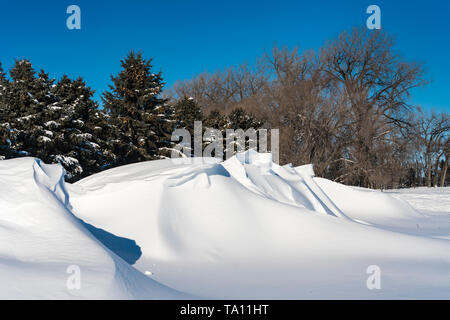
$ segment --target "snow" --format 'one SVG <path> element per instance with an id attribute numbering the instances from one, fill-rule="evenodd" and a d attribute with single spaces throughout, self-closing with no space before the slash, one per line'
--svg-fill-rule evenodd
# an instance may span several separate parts
<path id="1" fill-rule="evenodd" d="M 43 143 L 47 143 L 51 142 L 51 139 L 49 137 L 45 136 L 39 136 L 38 139 L 38 141 L 45 142 Z"/>
<path id="2" fill-rule="evenodd" d="M 35 115 L 27 115 L 29 116 L 25 116 L 18 118 L 17 117 L 17 121 L 21 122 L 23 121 L 27 121 L 31 119 L 33 119 L 37 116 Z"/>
<path id="3" fill-rule="evenodd" d="M 53 137 L 54 135 L 54 133 L 53 132 L 48 130 L 44 130 L 44 134 L 49 137 Z"/>
<path id="4" fill-rule="evenodd" d="M 58 103 L 54 103 L 54 104 L 48 107 L 48 109 L 55 111 L 58 111 L 64 109 L 60 106 L 54 105 Z"/>
<path id="5" fill-rule="evenodd" d="M 74 122 L 72 123 L 79 125 L 80 126 L 84 125 L 84 121 L 77 119 L 72 121 Z"/>
<path id="6" fill-rule="evenodd" d="M 260 154 L 250 151 L 223 162 L 212 158 L 186 158 L 150 161 L 111 169 L 84 179 L 72 185 L 63 182 L 63 171 L 59 165 L 45 165 L 37 159 L 27 158 L 0 161 L 0 297 L 47 298 L 103 298 L 108 299 L 163 298 L 290 299 L 448 299 L 450 294 L 450 189 L 415 189 L 384 192 L 344 186 L 315 176 L 311 165 L 294 168 L 273 163 L 269 154 Z M 82 289 L 74 292 L 66 288 L 67 268 L 77 264 L 82 272 Z M 372 265 L 381 269 L 381 290 L 369 290 L 366 285 Z"/>
<path id="7" fill-rule="evenodd" d="M 97 144 L 89 141 L 85 141 L 86 146 L 87 145 L 91 148 L 96 149 L 100 149 L 101 147 Z"/>
<path id="8" fill-rule="evenodd" d="M 62 178 L 64 173 L 60 165 L 45 165 L 39 160 L 30 158 L 0 161 L 0 209 L 0 299 L 103 299 L 180 298 L 182 295 L 157 283 L 136 270 L 103 246 L 98 240 L 94 238 L 70 211 L 69 197 Z M 81 271 L 81 286 L 80 290 L 68 288 L 67 283 L 70 275 L 66 272 L 74 265 Z"/>
<path id="9" fill-rule="evenodd" d="M 83 139 L 83 140 L 92 139 L 92 135 L 88 133 L 84 133 L 80 134 L 76 134 L 77 137 Z"/>
<path id="10" fill-rule="evenodd" d="M 56 155 L 55 158 L 56 161 L 65 165 L 70 166 L 79 166 L 79 161 L 75 158 L 68 156 L 60 155 Z"/>
<path id="11" fill-rule="evenodd" d="M 54 121 L 49 121 L 43 124 L 47 127 L 52 127 L 57 128 L 59 127 L 59 123 L 58 123 Z"/>

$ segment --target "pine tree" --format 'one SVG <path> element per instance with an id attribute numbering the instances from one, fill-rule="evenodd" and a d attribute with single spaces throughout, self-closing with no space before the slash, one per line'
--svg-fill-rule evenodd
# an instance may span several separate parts
<path id="1" fill-rule="evenodd" d="M 200 107 L 198 105 L 193 98 L 189 97 L 182 97 L 174 106 L 175 112 L 176 128 L 186 128 L 193 136 L 194 130 L 194 121 L 203 121 L 204 117 Z"/>
<path id="2" fill-rule="evenodd" d="M 57 101 L 47 106 L 44 110 L 43 122 L 44 128 L 39 140 L 44 154 L 40 154 L 41 158 L 53 163 L 57 162 L 62 164 L 67 171 L 66 179 L 72 182 L 91 174 L 98 172 L 111 166 L 114 156 L 106 147 L 107 143 L 99 137 L 100 133 L 97 127 L 99 110 L 97 104 L 92 100 L 93 92 L 80 77 L 73 81 L 64 75 L 59 82 L 52 89 L 52 94 L 56 97 Z"/>
<path id="3" fill-rule="evenodd" d="M 0 157 L 11 158 L 22 156 L 30 156 L 37 157 L 48 163 L 61 163 L 66 170 L 66 180 L 73 182 L 83 177 L 110 167 L 114 165 L 115 156 L 109 148 L 108 141 L 109 128 L 107 116 L 98 109 L 98 105 L 92 100 L 93 92 L 85 83 L 81 77 L 73 81 L 64 75 L 55 85 L 55 80 L 50 78 L 42 69 L 37 76 L 28 60 L 17 61 L 10 72 L 12 83 L 5 82 L 6 90 L 3 101 L 0 105 L 6 112 L 2 112 L 0 131 Z M 3 75 L 0 82 L 4 82 Z"/>
<path id="4" fill-rule="evenodd" d="M 1 62 L 0 63 L 0 107 L 4 107 L 4 104 L 3 104 L 6 91 L 7 91 L 9 83 L 6 77 L 6 74 L 3 69 Z M 1 113 L 0 115 L 1 116 Z"/>
<path id="5" fill-rule="evenodd" d="M 220 111 L 214 110 L 210 113 L 206 119 L 206 123 L 207 127 L 220 130 L 224 138 L 223 143 L 223 150 L 226 152 L 232 152 L 233 155 L 238 151 L 238 141 L 235 133 L 227 136 L 227 129 L 231 129 L 235 130 L 242 129 L 244 132 L 252 128 L 256 130 L 262 127 L 263 123 L 254 116 L 241 108 L 236 108 L 227 116 L 222 115 Z M 247 151 L 250 142 L 249 138 L 245 138 L 246 145 L 241 147 Z M 227 139 L 229 140 L 227 144 Z"/>
<path id="6" fill-rule="evenodd" d="M 228 123 L 227 119 L 221 112 L 217 110 L 212 110 L 206 119 L 206 123 L 207 127 L 217 129 L 223 131 L 228 127 Z"/>
<path id="7" fill-rule="evenodd" d="M 263 124 L 263 122 L 258 120 L 252 114 L 248 113 L 242 108 L 235 108 L 228 116 L 228 124 L 226 128 L 236 130 L 241 129 L 245 132 L 249 129 L 258 130 Z M 256 138 L 255 140 L 250 137 L 246 137 L 245 142 L 241 143 L 235 133 L 234 136 L 234 140 L 232 144 L 227 146 L 227 148 L 231 148 L 233 155 L 240 150 L 247 150 L 253 145 L 257 146 L 257 132 L 256 134 Z"/>
<path id="8" fill-rule="evenodd" d="M 257 129 L 261 127 L 263 123 L 257 119 L 252 114 L 248 113 L 242 108 L 236 108 L 228 115 L 228 119 L 229 123 L 228 127 L 231 129 L 241 129 L 245 131 L 246 130 L 252 128 Z"/>
<path id="9" fill-rule="evenodd" d="M 186 129 L 190 134 L 191 139 L 190 146 L 187 142 L 183 142 L 184 146 L 184 153 L 186 154 L 187 147 L 191 149 L 190 156 L 194 156 L 194 125 L 195 121 L 203 121 L 203 114 L 200 108 L 193 98 L 184 97 L 177 101 L 174 106 L 174 110 L 175 114 L 174 117 L 176 121 L 175 127 L 178 129 L 181 128 Z M 202 135 L 205 129 L 203 126 L 203 130 Z M 177 142 L 180 143 L 181 141 Z"/>
<path id="10" fill-rule="evenodd" d="M 7 122 L 6 97 L 7 92 L 9 89 L 9 83 L 3 69 L 0 61 L 0 160 L 6 159 L 10 153 L 9 126 Z"/>
<path id="11" fill-rule="evenodd" d="M 16 60 L 15 64 L 10 71 L 11 81 L 5 96 L 6 102 L 5 107 L 6 121 L 6 125 L 8 132 L 8 143 L 10 146 L 10 153 L 8 157 L 27 156 L 34 154 L 38 147 L 37 139 L 40 128 L 35 125 L 39 120 L 44 103 L 36 99 L 36 94 L 40 88 L 35 72 L 29 60 Z"/>
<path id="12" fill-rule="evenodd" d="M 6 115 L 7 117 L 6 110 L 6 93 L 8 89 L 9 84 L 3 69 L 0 61 L 0 125 L 6 122 Z"/>
<path id="13" fill-rule="evenodd" d="M 136 54 L 132 51 L 121 63 L 122 69 L 117 76 L 111 76 L 113 84 L 109 86 L 110 91 L 105 93 L 102 98 L 105 108 L 111 116 L 111 123 L 118 128 L 118 135 L 114 149 L 119 156 L 117 164 L 124 164 L 161 158 L 169 154 L 169 148 L 173 145 L 170 141 L 173 124 L 173 110 L 167 105 L 165 100 L 158 97 L 162 91 L 164 84 L 160 73 L 156 74 L 151 72 L 151 60 L 145 60 L 140 52 Z"/>

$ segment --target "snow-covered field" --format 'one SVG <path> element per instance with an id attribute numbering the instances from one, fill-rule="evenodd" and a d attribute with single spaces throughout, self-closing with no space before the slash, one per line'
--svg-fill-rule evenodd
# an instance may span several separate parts
<path id="1" fill-rule="evenodd" d="M 397 190 L 383 192 L 345 186 L 315 176 L 311 166 L 294 167 L 273 165 L 269 154 L 248 152 L 221 163 L 214 159 L 194 159 L 162 160 L 130 165 L 102 172 L 72 185 L 63 182 L 63 169 L 58 165 L 47 165 L 36 159 L 28 158 L 0 161 L 0 298 L 51 299 L 91 298 L 104 299 L 191 299 L 195 298 L 258 299 L 450 299 L 450 188 Z M 368 290 L 368 269 L 379 270 L 380 289 Z"/>

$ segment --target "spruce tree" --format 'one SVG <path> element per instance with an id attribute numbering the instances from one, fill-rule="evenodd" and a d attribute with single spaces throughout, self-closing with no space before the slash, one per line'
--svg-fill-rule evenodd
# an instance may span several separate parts
<path id="1" fill-rule="evenodd" d="M 3 69 L 1 62 L 0 63 L 0 107 L 3 108 L 4 106 L 4 102 L 5 94 L 8 89 L 9 82 L 8 81 L 6 77 L 6 74 Z M 1 116 L 1 113 L 0 115 Z"/>
<path id="2" fill-rule="evenodd" d="M 41 148 L 45 152 L 40 156 L 48 161 L 61 163 L 67 171 L 66 177 L 68 181 L 75 181 L 86 176 L 110 167 L 114 157 L 107 147 L 107 143 L 101 139 L 98 124 L 98 105 L 92 100 L 93 92 L 80 77 L 73 81 L 64 75 L 52 89 L 52 94 L 56 97 L 57 101 L 47 106 L 44 111 L 43 123 L 44 127 L 43 134 L 40 139 L 43 144 Z"/>
<path id="3" fill-rule="evenodd" d="M 256 130 L 260 128 L 263 124 L 263 122 L 259 120 L 254 116 L 246 111 L 242 108 L 235 108 L 231 113 L 226 116 L 217 110 L 213 110 L 206 119 L 206 123 L 207 127 L 220 130 L 224 139 L 223 142 L 223 147 L 225 151 L 231 151 L 234 155 L 238 149 L 238 141 L 235 133 L 227 136 L 227 129 L 231 129 L 235 130 L 242 129 L 244 132 L 252 128 Z M 246 150 L 249 148 L 249 138 L 245 138 L 246 145 L 241 147 Z M 229 144 L 227 144 L 227 140 L 225 138 L 229 139 Z M 207 141 L 206 145 L 209 143 Z"/>
<path id="4" fill-rule="evenodd" d="M 6 104 L 6 95 L 9 88 L 9 83 L 3 69 L 0 61 L 0 160 L 6 159 L 10 153 L 9 127 L 7 115 Z"/>
<path id="5" fill-rule="evenodd" d="M 178 101 L 174 106 L 175 112 L 175 116 L 176 124 L 177 128 L 186 128 L 193 136 L 194 130 L 194 121 L 203 121 L 204 117 L 200 107 L 198 105 L 193 98 L 189 97 L 184 97 Z"/>
<path id="6" fill-rule="evenodd" d="M 189 156 L 193 156 L 194 152 L 194 125 L 195 121 L 203 121 L 203 114 L 200 108 L 193 98 L 184 97 L 175 103 L 174 108 L 176 124 L 175 123 L 176 128 L 181 128 L 185 129 L 190 132 L 191 140 L 190 145 L 186 144 L 186 142 L 183 142 L 185 148 L 189 147 L 191 151 Z M 205 130 L 204 126 L 202 134 L 203 134 Z M 186 153 L 186 148 L 184 152 Z"/>
<path id="7" fill-rule="evenodd" d="M 217 110 L 214 110 L 210 112 L 210 113 L 207 117 L 205 122 L 206 122 L 207 127 L 217 129 L 222 131 L 223 132 L 228 127 L 228 123 L 227 119 L 221 112 Z"/>
<path id="8" fill-rule="evenodd" d="M 136 53 L 132 51 L 121 63 L 122 69 L 117 76 L 110 76 L 113 84 L 109 86 L 110 91 L 105 93 L 102 98 L 105 108 L 111 116 L 111 123 L 118 128 L 118 134 L 114 148 L 119 157 L 118 164 L 124 164 L 161 158 L 169 155 L 169 149 L 172 145 L 170 140 L 173 127 L 173 110 L 166 104 L 166 100 L 159 98 L 163 88 L 164 84 L 160 73 L 155 74 L 151 72 L 151 59 L 147 60 L 143 58 L 142 53 Z"/>
<path id="9" fill-rule="evenodd" d="M 228 127 L 232 129 L 241 129 L 245 131 L 246 130 L 251 128 L 256 129 L 260 128 L 261 127 L 263 123 L 257 119 L 252 114 L 247 112 L 242 108 L 235 108 L 228 116 L 228 120 L 229 122 Z"/>
<path id="10" fill-rule="evenodd" d="M 243 108 L 238 107 L 231 112 L 228 116 L 228 123 L 227 128 L 235 130 L 242 129 L 245 133 L 248 129 L 252 129 L 256 130 L 262 127 L 263 123 L 250 113 L 246 112 Z M 235 132 L 234 137 L 235 138 L 232 144 L 226 147 L 232 149 L 234 155 L 238 150 L 248 150 L 252 144 L 257 146 L 258 140 L 258 134 L 256 131 L 256 140 L 254 140 L 250 137 L 252 136 L 246 137 L 245 141 L 242 145 Z"/>
<path id="11" fill-rule="evenodd" d="M 22 60 L 17 62 L 10 71 L 12 82 L 8 83 L 4 76 L 0 78 L 0 82 L 5 82 L 7 88 L 4 95 L 0 99 L 0 109 L 6 111 L 1 113 L 2 117 L 0 129 L 0 157 L 11 158 L 23 156 L 31 156 L 39 158 L 48 163 L 61 163 L 66 171 L 66 180 L 73 182 L 83 177 L 110 167 L 114 165 L 115 156 L 109 147 L 108 140 L 110 135 L 107 116 L 98 109 L 97 103 L 92 100 L 93 92 L 85 83 L 81 77 L 73 81 L 64 75 L 56 84 L 42 69 L 37 76 L 29 60 Z"/>
<path id="12" fill-rule="evenodd" d="M 35 154 L 39 149 L 37 140 L 40 128 L 39 126 L 42 108 L 45 104 L 36 98 L 37 93 L 40 89 L 39 81 L 30 61 L 25 60 L 16 60 L 15 64 L 10 71 L 11 80 L 6 96 L 7 101 L 5 110 L 7 115 L 7 121 L 10 149 L 10 157 L 23 156 L 29 156 Z"/>

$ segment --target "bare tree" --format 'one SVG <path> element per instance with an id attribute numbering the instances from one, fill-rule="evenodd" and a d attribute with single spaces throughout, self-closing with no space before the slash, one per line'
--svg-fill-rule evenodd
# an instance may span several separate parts
<path id="1" fill-rule="evenodd" d="M 424 167 L 419 150 L 423 144 L 417 139 L 411 139 L 411 116 L 415 108 L 408 103 L 411 89 L 425 84 L 422 65 L 406 61 L 394 52 L 392 38 L 382 31 L 369 31 L 365 29 L 355 29 L 350 32 L 345 32 L 316 52 L 312 51 L 300 52 L 298 48 L 289 49 L 275 46 L 270 53 L 266 53 L 252 66 L 245 64 L 211 74 L 206 72 L 191 80 L 177 83 L 174 87 L 174 96 L 190 96 L 197 100 L 206 113 L 216 109 L 227 113 L 238 107 L 250 112 L 260 119 L 265 119 L 264 127 L 280 129 L 280 162 L 297 165 L 313 163 L 317 175 L 349 184 L 375 188 L 399 187 L 406 183 L 415 184 L 424 175 L 421 171 Z M 437 161 L 437 166 L 442 166 L 441 173 L 445 164 Z"/>
<path id="2" fill-rule="evenodd" d="M 387 169 L 392 165 L 387 160 L 395 153 L 397 136 L 396 127 L 406 125 L 405 119 L 411 107 L 408 103 L 409 91 L 413 88 L 424 84 L 423 77 L 423 71 L 420 65 L 406 62 L 393 52 L 393 39 L 381 31 L 370 32 L 366 30 L 355 29 L 350 33 L 344 32 L 335 40 L 322 49 L 320 56 L 323 64 L 324 77 L 335 85 L 344 99 L 347 106 L 347 116 L 350 120 L 352 142 L 350 143 L 346 153 L 346 161 L 349 165 L 348 171 L 352 173 L 350 179 L 346 182 L 366 186 L 374 187 L 381 182 L 376 178 L 383 175 L 381 171 Z"/>
<path id="3" fill-rule="evenodd" d="M 263 69 L 261 64 L 257 61 L 254 67 L 246 63 L 241 65 L 212 73 L 205 72 L 190 80 L 176 82 L 172 89 L 172 95 L 176 97 L 182 97 L 186 96 L 194 98 L 202 107 L 204 112 L 208 113 L 214 110 L 221 110 L 226 113 L 238 107 L 242 107 L 242 103 L 247 99 L 261 92 L 267 83 L 268 78 Z"/>
<path id="4" fill-rule="evenodd" d="M 448 162 L 448 142 L 450 131 L 450 119 L 448 114 L 444 113 L 439 114 L 432 112 L 428 114 L 421 112 L 418 117 L 416 124 L 417 129 L 416 134 L 424 149 L 426 165 L 426 184 L 428 187 L 437 186 L 438 182 L 438 172 L 440 161 L 443 155 Z M 434 171 L 434 179 L 432 178 Z"/>
<path id="5" fill-rule="evenodd" d="M 447 174 L 450 158 L 450 138 L 447 137 L 447 139 L 445 143 L 444 144 L 443 151 L 444 149 L 444 159 L 442 163 L 441 177 L 440 181 L 440 185 L 441 187 L 445 187 Z"/>

